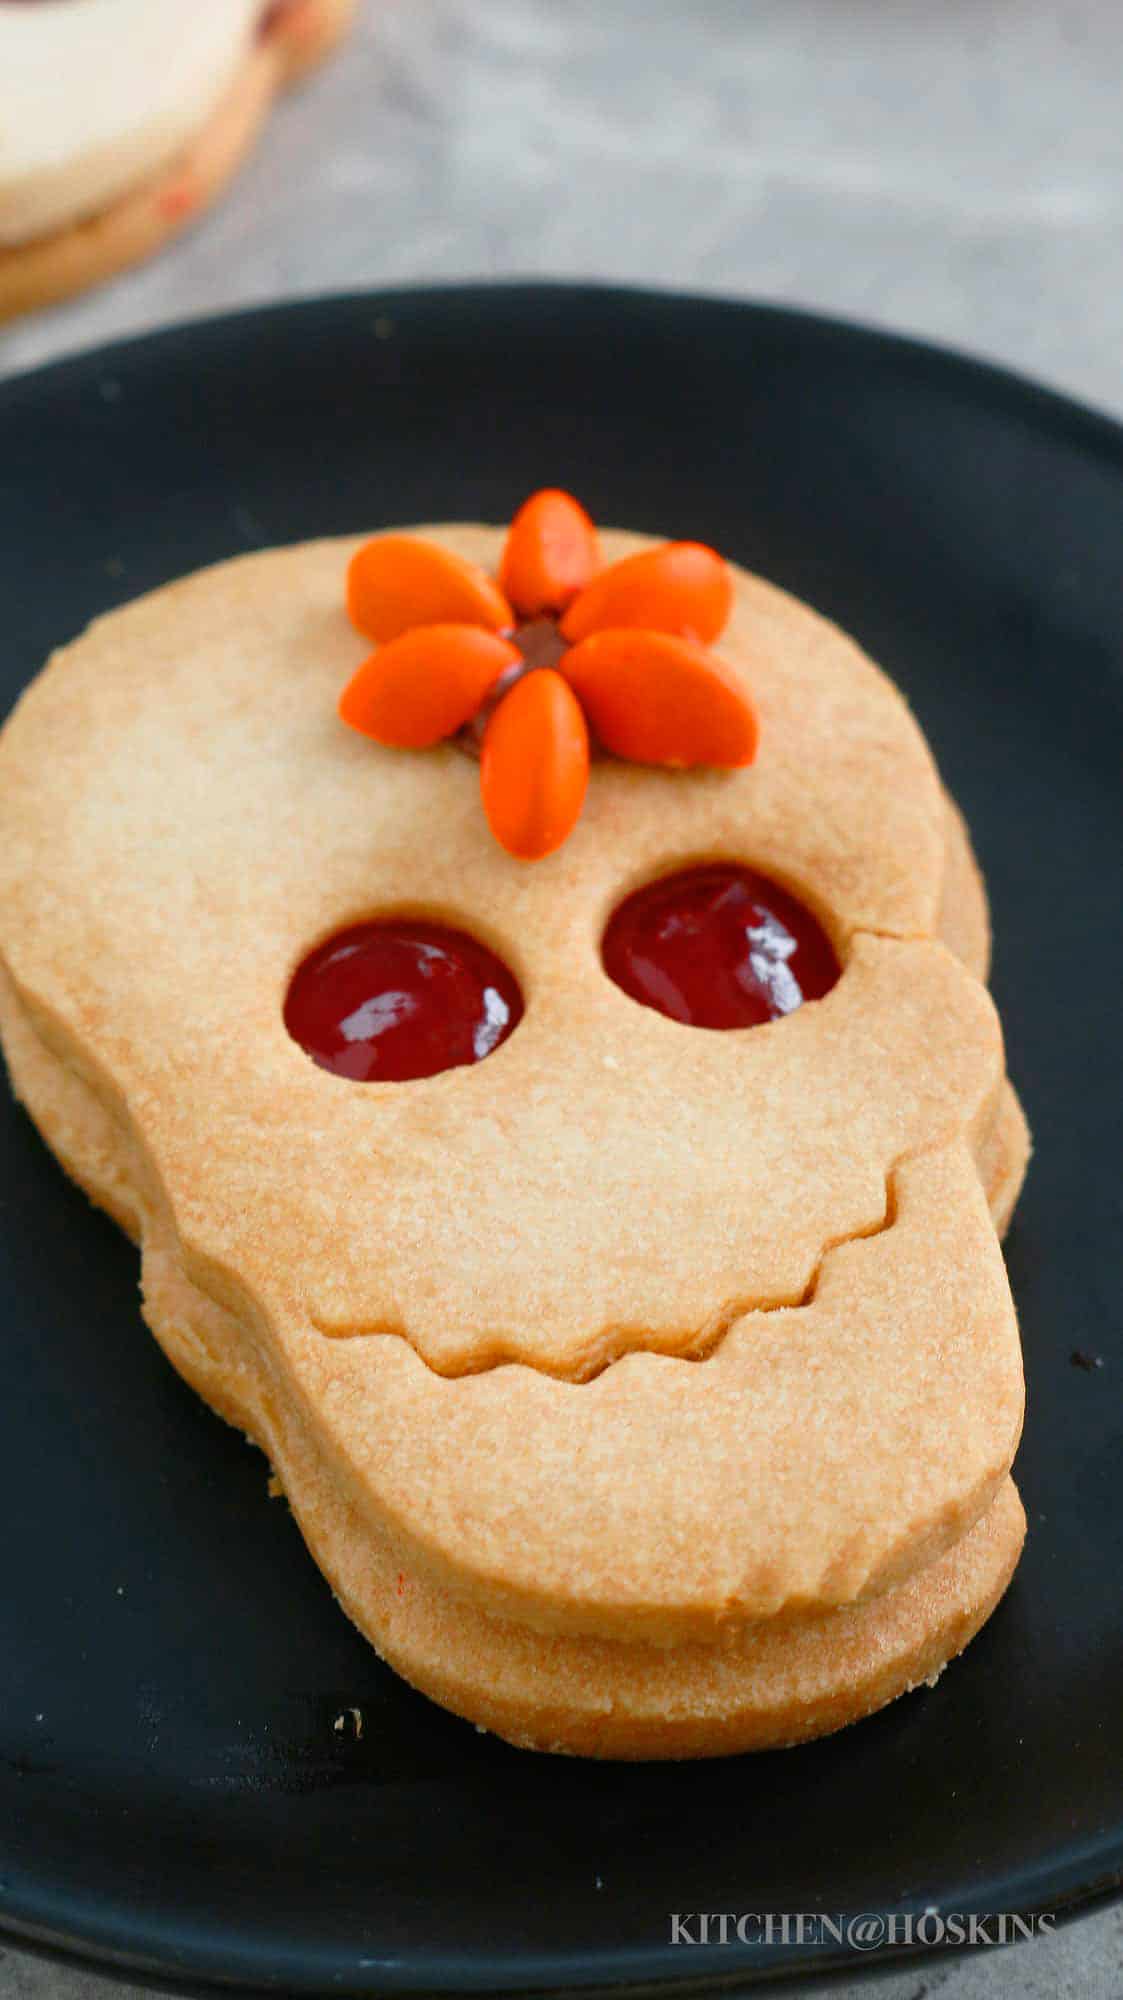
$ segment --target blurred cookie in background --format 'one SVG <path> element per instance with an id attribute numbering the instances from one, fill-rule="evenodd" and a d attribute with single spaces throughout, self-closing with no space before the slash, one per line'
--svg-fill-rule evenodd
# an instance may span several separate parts
<path id="1" fill-rule="evenodd" d="M 298 78 L 331 50 L 350 24 L 358 0 L 180 0 L 0 0 L 0 321 L 65 298 L 148 256 L 208 207 L 252 145 L 277 91 Z"/>

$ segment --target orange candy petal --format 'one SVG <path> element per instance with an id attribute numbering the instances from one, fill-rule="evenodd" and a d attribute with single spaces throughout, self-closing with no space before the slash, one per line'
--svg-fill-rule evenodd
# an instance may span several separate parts
<path id="1" fill-rule="evenodd" d="M 488 722 L 481 753 L 480 780 L 484 808 L 494 837 L 515 857 L 526 860 L 541 859 L 563 844 L 580 814 L 587 785 L 589 766 L 588 732 L 582 710 L 565 680 L 553 669 L 539 669 L 517 682 L 501 701 Z"/>
<path id="2" fill-rule="evenodd" d="M 597 568 L 599 556 L 595 526 L 583 508 L 567 492 L 545 488 L 529 498 L 514 516 L 500 566 L 500 582 L 512 606 L 524 620 L 562 611 L 589 582 Z"/>
<path id="3" fill-rule="evenodd" d="M 561 622 L 562 635 L 574 644 L 600 630 L 633 627 L 668 633 L 707 644 L 717 637 L 729 617 L 734 587 L 728 566 L 711 548 L 693 542 L 672 542 L 625 558 L 595 577 L 569 608 Z"/>
<path id="4" fill-rule="evenodd" d="M 361 546 L 349 563 L 347 579 L 347 610 L 354 625 L 366 636 L 378 642 L 389 642 L 413 627 L 463 623 L 500 631 L 516 622 L 504 594 L 482 568 L 455 553 L 415 537 L 390 534 L 374 538 Z"/>
<path id="5" fill-rule="evenodd" d="M 595 633 L 565 654 L 560 669 L 576 694 L 597 737 L 610 752 L 634 761 L 675 766 L 707 765 L 733 768 L 753 762 L 760 730 L 754 706 L 730 668 L 700 645 L 659 632 L 618 629 Z"/>
<path id="6" fill-rule="evenodd" d="M 411 630 L 378 648 L 357 671 L 339 699 L 339 714 L 352 728 L 389 746 L 424 749 L 452 734 L 477 713 L 487 693 L 503 673 L 522 659 L 516 646 L 475 625 L 439 624 Z"/>

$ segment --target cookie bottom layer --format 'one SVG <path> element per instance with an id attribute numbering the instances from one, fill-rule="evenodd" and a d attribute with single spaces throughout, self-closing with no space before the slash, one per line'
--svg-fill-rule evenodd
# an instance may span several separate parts
<path id="1" fill-rule="evenodd" d="M 967 1644 L 998 1602 L 1016 1566 L 1026 1528 L 1022 1508 L 1009 1478 L 983 1517 L 951 1548 L 895 1589 L 864 1603 L 809 1617 L 741 1626 L 716 1643 L 666 1647 L 573 1635 L 547 1635 L 497 1617 L 416 1573 L 392 1540 L 349 1504 L 296 1401 L 247 1327 L 199 1291 L 185 1275 L 169 1225 L 143 1213 L 130 1178 L 127 1142 L 86 1084 L 45 1047 L 5 978 L 0 983 L 0 1027 L 15 1089 L 62 1165 L 143 1247 L 144 1316 L 175 1367 L 219 1414 L 248 1433 L 270 1458 L 313 1556 L 353 1621 L 392 1668 L 442 1705 L 522 1747 L 609 1758 L 679 1758 L 718 1755 L 795 1743 L 855 1721 L 936 1675 Z M 1025 1166 L 1024 1122 L 1008 1085 L 989 1145 L 991 1209 L 1009 1204 Z"/>
<path id="2" fill-rule="evenodd" d="M 29 242 L 0 249 L 0 321 L 60 301 L 94 285 L 150 255 L 210 205 L 252 147 L 277 91 L 294 81 L 325 56 L 348 29 L 356 0 L 295 0 L 252 48 L 235 80 L 193 142 L 156 175 L 90 218 Z"/>
<path id="3" fill-rule="evenodd" d="M 620 1760 L 698 1758 L 789 1746 L 861 1719 L 923 1683 L 932 1684 L 945 1665 L 969 1643 L 999 1601 L 1015 1569 L 1025 1535 L 1025 1516 L 1013 1482 L 1007 1478 L 990 1508 L 960 1543 L 907 1584 L 873 1601 L 803 1622 L 743 1628 L 728 1644 L 657 1647 L 578 1637 L 548 1637 L 495 1619 L 392 1566 L 330 1488 L 309 1503 L 310 1490 L 290 1450 L 283 1472 L 300 1493 L 294 1502 L 310 1547 L 347 1613 L 394 1670 L 443 1706 L 523 1748 Z"/>

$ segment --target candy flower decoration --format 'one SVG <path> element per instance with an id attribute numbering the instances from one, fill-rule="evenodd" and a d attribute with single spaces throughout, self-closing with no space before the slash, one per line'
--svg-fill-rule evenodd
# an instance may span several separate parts
<path id="1" fill-rule="evenodd" d="M 421 750 L 453 736 L 479 756 L 481 793 L 487 819 L 498 842 L 519 859 L 540 859 L 562 845 L 580 815 L 589 776 L 590 740 L 614 756 L 656 765 L 738 767 L 753 762 L 759 734 L 754 706 L 732 670 L 709 650 L 728 619 L 734 589 L 727 564 L 710 548 L 692 542 L 669 542 L 601 568 L 594 524 L 575 498 L 549 488 L 530 497 L 514 516 L 496 578 L 459 555 L 416 537 L 390 534 L 367 541 L 352 558 L 347 577 L 347 611 L 358 630 L 378 644 L 344 690 L 339 707 L 346 724 L 388 746 Z"/>

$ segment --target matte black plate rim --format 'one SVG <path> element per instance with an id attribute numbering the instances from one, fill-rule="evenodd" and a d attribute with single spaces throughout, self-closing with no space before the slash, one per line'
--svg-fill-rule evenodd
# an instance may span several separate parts
<path id="1" fill-rule="evenodd" d="M 740 298 L 728 294 L 605 282 L 510 278 L 479 283 L 452 279 L 421 285 L 335 291 L 271 303 L 248 304 L 223 312 L 174 321 L 73 352 L 0 378 L 0 415 L 5 397 L 29 388 L 36 394 L 91 366 L 120 364 L 136 353 L 258 323 L 317 318 L 324 310 L 365 307 L 376 313 L 420 305 L 466 303 L 478 298 L 504 296 L 524 304 L 550 297 L 610 305 L 615 301 L 721 311 L 796 329 L 814 328 L 829 338 L 862 344 L 955 371 L 1024 408 L 1028 402 L 1100 443 L 1123 453 L 1123 420 L 1048 384 L 1028 372 L 976 355 L 951 343 L 895 331 L 857 316 L 843 316 L 766 299 Z"/>

